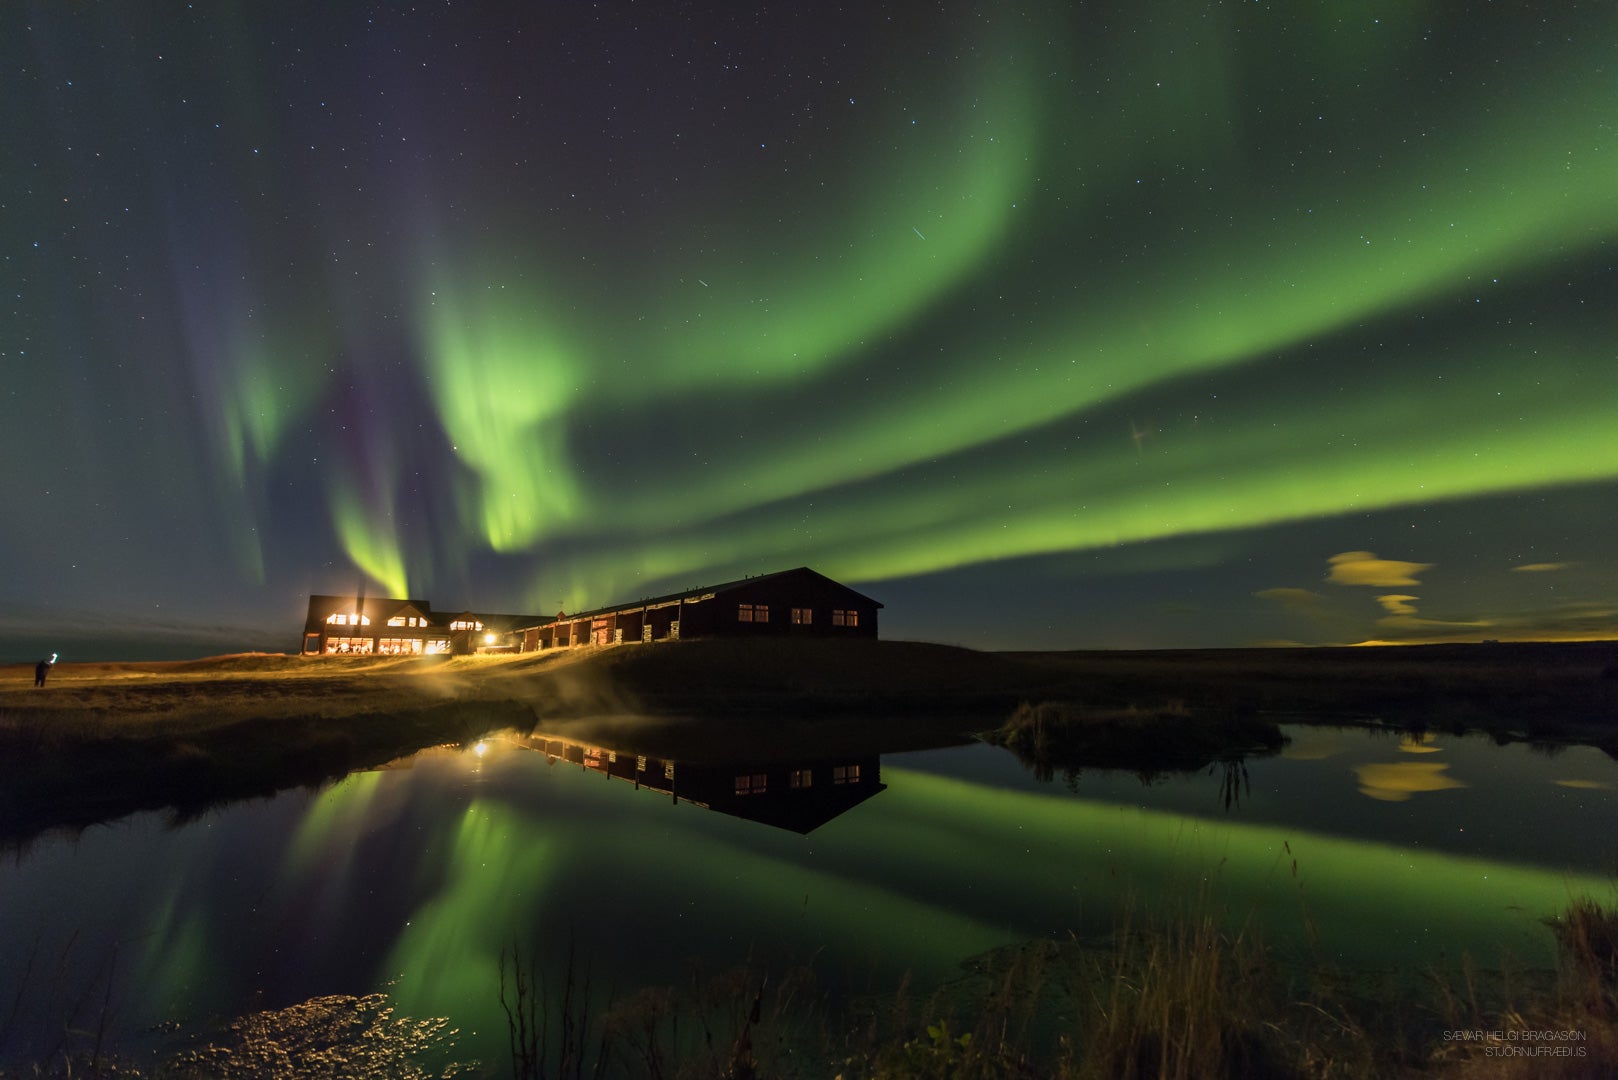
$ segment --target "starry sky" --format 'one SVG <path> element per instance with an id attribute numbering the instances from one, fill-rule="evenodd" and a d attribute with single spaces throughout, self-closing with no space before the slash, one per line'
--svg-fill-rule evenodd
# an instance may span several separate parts
<path id="1" fill-rule="evenodd" d="M 882 634 L 994 648 L 1084 648 L 1618 637 L 1618 7 L 1596 3 L 920 3 L 717 5 L 682 3 L 287 3 L 5 4 L 0 19 L 0 657 L 295 647 L 309 591 L 422 597 L 440 608 L 552 614 L 807 564 L 884 601 Z"/>

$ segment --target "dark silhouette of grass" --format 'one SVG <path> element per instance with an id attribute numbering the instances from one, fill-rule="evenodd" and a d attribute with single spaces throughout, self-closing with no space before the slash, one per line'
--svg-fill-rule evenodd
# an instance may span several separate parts
<path id="1" fill-rule="evenodd" d="M 1022 703 L 1001 725 L 982 734 L 985 740 L 1011 750 L 1042 779 L 1050 779 L 1057 769 L 1074 776 L 1084 768 L 1123 769 L 1137 773 L 1146 783 L 1165 772 L 1197 772 L 1218 762 L 1238 763 L 1250 754 L 1273 754 L 1282 748 L 1286 740 L 1275 722 L 1237 714 L 1194 715 L 1177 701 L 1156 709 L 1091 709 L 1065 702 Z M 1234 802 L 1236 793 L 1227 779 L 1226 803 Z"/>
<path id="2" fill-rule="evenodd" d="M 94 1077 L 104 1080 L 351 1076 L 364 1078 L 486 1075 L 577 1080 L 616 1077 L 656 1080 L 841 1077 L 871 1080 L 1249 1080 L 1335 1078 L 1609 1077 L 1618 1069 L 1618 910 L 1581 897 L 1548 924 L 1560 947 L 1555 973 L 1481 971 L 1474 966 L 1394 981 L 1337 972 L 1319 955 L 1300 966 L 1278 962 L 1257 934 L 1201 893 L 1159 920 L 1138 923 L 1126 909 L 1109 940 L 1042 940 L 1004 947 L 962 965 L 970 973 L 923 996 L 906 981 L 895 992 L 830 1009 L 806 965 L 773 977 L 749 963 L 682 987 L 647 986 L 621 997 L 598 992 L 570 949 L 547 985 L 538 951 L 505 950 L 494 973 L 510 1032 L 511 1070 L 450 1060 L 458 1035 L 449 1018 L 396 1018 L 384 995 L 323 998 L 245 1016 L 135 1063 L 117 1056 L 86 1028 L 40 1062 L 0 1068 L 0 1079 Z M 1506 1052 L 1533 1046 L 1562 1051 L 1562 1056 L 1511 1057 Z"/>

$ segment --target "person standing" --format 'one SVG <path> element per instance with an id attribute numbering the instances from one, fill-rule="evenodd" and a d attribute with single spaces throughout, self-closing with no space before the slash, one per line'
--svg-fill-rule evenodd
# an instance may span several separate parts
<path id="1" fill-rule="evenodd" d="M 35 687 L 41 687 L 45 686 L 46 678 L 52 665 L 51 661 L 47 659 L 42 659 L 36 664 L 35 673 Z"/>

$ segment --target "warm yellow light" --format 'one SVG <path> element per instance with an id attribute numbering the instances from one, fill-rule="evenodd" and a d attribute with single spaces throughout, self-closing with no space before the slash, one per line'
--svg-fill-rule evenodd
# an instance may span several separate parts
<path id="1" fill-rule="evenodd" d="M 485 634 L 485 640 L 486 644 L 494 644 L 496 641 L 496 635 L 492 633 Z"/>
<path id="2" fill-rule="evenodd" d="M 479 741 L 473 748 L 475 754 L 480 758 L 485 755 L 487 748 L 487 744 L 483 741 Z"/>

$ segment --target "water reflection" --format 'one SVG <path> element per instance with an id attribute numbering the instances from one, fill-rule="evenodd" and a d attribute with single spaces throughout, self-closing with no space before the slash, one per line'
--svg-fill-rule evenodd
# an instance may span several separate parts
<path id="1" fill-rule="evenodd" d="M 0 867 L 0 982 L 21 1005 L 11 1026 L 14 1048 L 31 1044 L 27 1032 L 62 1032 L 66 1002 L 113 1000 L 125 1030 L 172 1019 L 242 1015 L 326 995 L 388 993 L 403 1017 L 447 1017 L 466 1033 L 465 1056 L 501 1061 L 506 1037 L 496 995 L 499 955 L 516 941 L 579 946 L 601 983 L 628 990 L 682 982 L 695 958 L 712 970 L 751 959 L 771 970 L 813 959 L 824 985 L 853 993 L 888 992 L 907 971 L 921 987 L 952 977 L 964 958 L 1017 941 L 1108 933 L 1122 908 L 1142 918 L 1205 886 L 1282 949 L 1318 949 L 1335 962 L 1366 967 L 1454 963 L 1463 953 L 1494 963 L 1507 949 L 1528 964 L 1550 962 L 1542 917 L 1609 883 L 1606 838 L 1618 834 L 1618 767 L 1598 752 L 1574 748 L 1558 759 L 1446 736 L 1413 761 L 1394 735 L 1292 728 L 1294 756 L 1231 758 L 1142 787 L 1135 775 L 1086 767 L 1073 792 L 1036 780 L 1018 759 L 990 745 L 897 754 L 826 754 L 824 737 L 755 758 L 723 760 L 725 740 L 694 725 L 690 752 L 661 724 L 655 754 L 550 732 L 438 749 L 331 785 L 223 807 L 177 830 L 149 813 L 69 839 L 55 836 Z M 1438 764 L 1466 787 L 1403 803 L 1364 798 L 1358 766 Z"/>
<path id="2" fill-rule="evenodd" d="M 1360 782 L 1360 793 L 1377 800 L 1395 802 L 1408 801 L 1414 794 L 1434 792 L 1467 787 L 1464 783 L 1445 774 L 1450 766 L 1446 763 L 1404 762 L 1357 765 L 1355 770 Z"/>
<path id="3" fill-rule="evenodd" d="M 638 790 L 643 788 L 670 795 L 672 803 L 683 801 L 724 814 L 806 835 L 886 789 L 880 778 L 879 754 L 847 755 L 834 758 L 797 757 L 782 761 L 738 760 L 716 762 L 694 761 L 612 750 L 554 735 L 537 734 L 503 736 L 505 745 L 541 752 L 552 765 L 562 761 L 580 765 L 582 769 L 631 783 Z"/>
<path id="4" fill-rule="evenodd" d="M 1430 732 L 1417 734 L 1407 733 L 1400 736 L 1398 749 L 1403 753 L 1423 754 L 1439 752 L 1443 749 L 1437 742 L 1437 735 Z"/>

